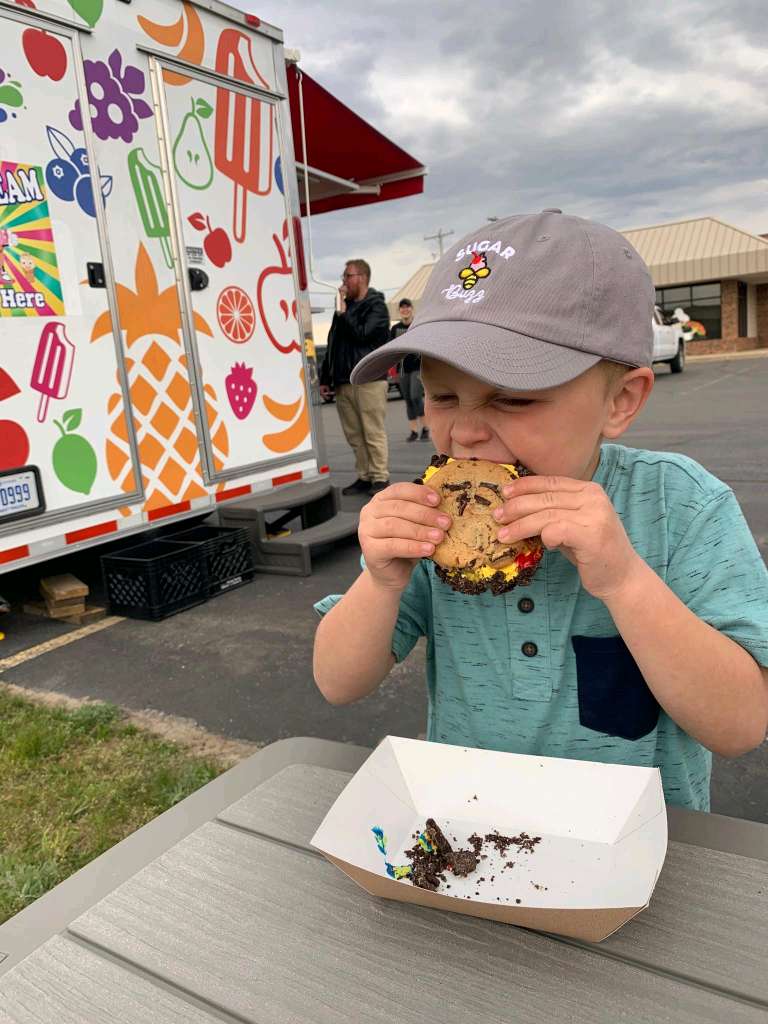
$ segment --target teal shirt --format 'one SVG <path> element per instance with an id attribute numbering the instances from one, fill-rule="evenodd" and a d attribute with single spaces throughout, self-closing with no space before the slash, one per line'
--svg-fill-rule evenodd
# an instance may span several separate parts
<path id="1" fill-rule="evenodd" d="M 660 768 L 667 803 L 708 811 L 712 754 L 663 712 L 645 683 L 606 606 L 581 588 L 577 570 L 560 552 L 546 552 L 532 583 L 503 595 L 461 595 L 436 578 L 432 561 L 419 562 L 403 595 L 391 646 L 396 660 L 404 660 L 421 636 L 427 637 L 428 740 L 504 751 Z M 763 665 L 768 664 L 768 574 L 732 490 L 686 456 L 605 444 L 593 479 L 606 490 L 636 551 L 697 616 L 734 640 Z M 322 615 L 340 598 L 335 594 L 314 606 Z"/>

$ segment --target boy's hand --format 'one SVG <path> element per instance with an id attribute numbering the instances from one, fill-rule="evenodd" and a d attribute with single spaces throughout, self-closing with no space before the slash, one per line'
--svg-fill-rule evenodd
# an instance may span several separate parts
<path id="1" fill-rule="evenodd" d="M 409 483 L 397 483 L 378 493 L 361 511 L 358 534 L 367 569 L 377 584 L 387 589 L 402 591 L 407 586 L 414 566 L 421 558 L 431 556 L 451 522 L 450 517 L 436 510 L 440 498 L 436 491 L 425 485 Z"/>
<path id="2" fill-rule="evenodd" d="M 526 476 L 503 488 L 505 503 L 494 515 L 503 527 L 498 534 L 501 540 L 513 542 L 540 535 L 545 549 L 558 549 L 577 567 L 583 587 L 595 597 L 605 600 L 620 590 L 642 565 L 642 560 L 634 549 L 610 500 L 601 486 L 593 482 L 555 476 Z"/>

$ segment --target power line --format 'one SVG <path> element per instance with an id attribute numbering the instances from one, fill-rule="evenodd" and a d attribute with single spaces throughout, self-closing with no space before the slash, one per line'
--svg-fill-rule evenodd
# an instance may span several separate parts
<path id="1" fill-rule="evenodd" d="M 443 256 L 443 239 L 455 233 L 452 231 L 454 230 L 444 231 L 440 228 L 435 235 L 429 236 L 424 236 L 424 240 L 437 240 L 439 247 L 440 258 Z"/>

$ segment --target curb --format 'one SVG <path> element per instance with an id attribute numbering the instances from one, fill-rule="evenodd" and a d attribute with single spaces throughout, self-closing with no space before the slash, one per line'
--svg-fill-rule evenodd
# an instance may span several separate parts
<path id="1" fill-rule="evenodd" d="M 686 359 L 688 362 L 728 360 L 733 360 L 757 358 L 763 358 L 768 357 L 768 348 L 761 348 L 727 353 L 717 353 L 696 355 L 692 355 L 686 352 Z"/>

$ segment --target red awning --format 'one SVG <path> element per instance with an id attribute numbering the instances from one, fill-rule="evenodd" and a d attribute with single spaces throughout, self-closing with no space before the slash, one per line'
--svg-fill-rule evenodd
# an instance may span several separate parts
<path id="1" fill-rule="evenodd" d="M 304 174 L 308 176 L 310 187 L 310 204 L 312 214 L 395 199 L 423 192 L 425 169 L 418 161 L 365 121 L 294 64 L 287 65 L 289 99 L 302 210 L 305 214 Z M 303 153 L 299 76 L 302 84 L 306 159 Z"/>

